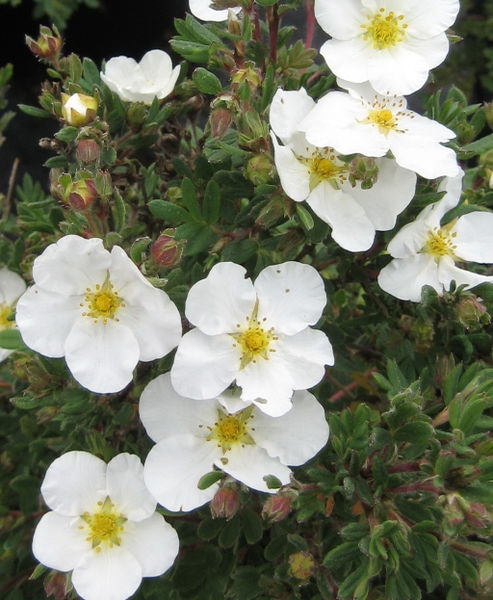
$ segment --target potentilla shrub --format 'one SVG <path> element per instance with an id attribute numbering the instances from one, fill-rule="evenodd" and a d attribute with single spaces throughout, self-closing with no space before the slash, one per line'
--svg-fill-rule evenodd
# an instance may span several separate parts
<path id="1" fill-rule="evenodd" d="M 175 56 L 150 47 L 143 57 L 111 56 L 102 64 L 63 51 L 63 41 L 57 29 L 42 26 L 38 40 L 27 38 L 29 48 L 48 68 L 37 106 L 20 106 L 24 113 L 59 124 L 53 139 L 43 139 L 49 187 L 12 172 L 0 223 L 0 376 L 2 451 L 0 589 L 5 600 L 73 599 L 96 600 L 254 600 L 460 600 L 493 598 L 493 370 L 491 314 L 493 310 L 493 143 L 491 107 L 473 103 L 451 80 L 445 91 L 434 88 L 433 70 L 446 59 L 460 9 L 458 0 L 190 0 L 187 17 L 175 21 L 176 35 L 169 42 Z M 5 68 L 0 79 L 5 87 L 12 70 Z"/>

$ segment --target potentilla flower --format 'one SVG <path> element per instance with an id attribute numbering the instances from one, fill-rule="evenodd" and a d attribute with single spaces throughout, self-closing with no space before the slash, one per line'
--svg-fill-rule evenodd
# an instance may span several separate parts
<path id="1" fill-rule="evenodd" d="M 189 4 L 190 12 L 197 18 L 204 21 L 209 21 L 218 22 L 227 20 L 230 9 L 236 15 L 242 8 L 239 6 L 228 9 L 216 9 L 212 7 L 213 0 L 189 0 Z"/>
<path id="2" fill-rule="evenodd" d="M 484 282 L 493 282 L 493 276 L 480 275 L 457 267 L 456 262 L 474 261 L 481 263 L 493 263 L 493 240 L 491 234 L 493 230 L 493 214 L 480 211 L 471 212 L 442 226 L 441 221 L 445 213 L 458 204 L 460 197 L 456 182 L 461 178 L 454 178 L 441 187 L 447 191 L 443 199 L 426 207 L 418 216 L 415 221 L 403 227 L 389 244 L 388 251 L 394 259 L 379 273 L 378 282 L 383 290 L 399 299 L 420 302 L 422 287 L 426 285 L 433 287 L 440 295 L 449 290 L 451 282 L 455 281 L 458 286 L 464 284 L 469 288 Z"/>
<path id="3" fill-rule="evenodd" d="M 263 411 L 272 416 L 282 415 L 290 409 L 293 390 L 306 389 L 318 383 L 324 374 L 326 364 L 333 364 L 332 348 L 326 335 L 309 327 L 318 321 L 327 300 L 322 279 L 314 267 L 296 262 L 288 262 L 263 269 L 253 285 L 250 279 L 245 279 L 246 270 L 239 265 L 229 262 L 215 264 L 207 277 L 191 287 L 186 303 L 185 312 L 188 319 L 196 328 L 185 334 L 178 348 L 171 371 L 172 383 L 178 393 L 186 397 L 203 400 L 216 397 L 234 382 L 242 388 L 241 399 L 248 403 L 253 402 Z"/>
<path id="4" fill-rule="evenodd" d="M 77 381 L 89 390 L 100 393 L 118 392 L 132 380 L 132 371 L 139 360 L 148 361 L 163 357 L 177 345 L 181 335 L 181 320 L 177 309 L 164 292 L 152 286 L 120 247 L 114 246 L 111 252 L 105 250 L 101 239 L 86 239 L 73 235 L 68 235 L 51 245 L 34 261 L 33 274 L 35 285 L 28 289 L 18 301 L 16 319 L 26 346 L 48 357 L 65 357 L 68 367 Z"/>
<path id="5" fill-rule="evenodd" d="M 385 97 L 375 93 L 369 84 L 352 84 L 338 79 L 339 86 L 348 89 L 349 93 L 336 91 L 330 92 L 319 100 L 316 106 L 298 127 L 304 131 L 309 142 L 318 146 L 329 146 L 342 154 L 350 154 L 359 153 L 369 157 L 381 157 L 391 151 L 396 161 L 401 167 L 414 171 L 425 178 L 432 179 L 443 176 L 456 176 L 460 170 L 453 150 L 441 145 L 455 137 L 455 133 L 439 123 L 407 109 L 407 103 L 404 97 Z"/>
<path id="6" fill-rule="evenodd" d="M 201 402 L 178 395 L 172 387 L 169 374 L 160 376 L 149 383 L 142 394 L 140 402 L 140 416 L 148 435 L 156 442 L 144 464 L 144 478 L 147 486 L 159 503 L 170 510 L 191 510 L 211 500 L 218 489 L 217 483 L 204 490 L 199 489 L 197 485 L 201 477 L 216 467 L 252 489 L 275 494 L 276 490 L 268 488 L 265 479 L 269 474 L 277 477 L 283 485 L 290 481 L 291 470 L 286 465 L 299 466 L 314 456 L 327 442 L 329 431 L 323 408 L 309 391 L 296 391 L 293 397 L 293 407 L 284 415 L 276 418 L 265 415 L 254 405 L 247 406 L 232 394 L 224 394 L 220 397 Z"/>
<path id="7" fill-rule="evenodd" d="M 72 583 L 77 593 L 85 600 L 124 600 L 134 594 L 144 577 L 160 576 L 172 566 L 179 549 L 178 537 L 175 531 L 156 510 L 156 502 L 144 484 L 142 463 L 137 456 L 124 453 L 113 458 L 108 464 L 89 453 L 81 451 L 71 451 L 56 459 L 48 469 L 41 488 L 42 495 L 51 511 L 42 517 L 35 530 L 32 547 L 35 558 L 46 567 L 64 572 L 72 571 Z"/>
<path id="8" fill-rule="evenodd" d="M 84 126 L 93 121 L 96 115 L 98 107 L 98 102 L 95 97 L 77 93 L 73 94 L 70 96 L 64 93 L 61 94 L 62 102 L 62 113 L 63 117 L 68 124 L 77 127 Z"/>
<path id="9" fill-rule="evenodd" d="M 106 63 L 105 71 L 100 74 L 104 83 L 124 101 L 139 102 L 150 105 L 155 98 L 161 100 L 172 92 L 180 72 L 180 65 L 173 69 L 170 56 L 162 50 L 151 50 L 145 54 L 138 64 L 133 58 L 122 56 L 112 58 Z"/>
<path id="10" fill-rule="evenodd" d="M 26 285 L 23 279 L 17 274 L 4 267 L 0 268 L 0 331 L 16 328 L 16 325 L 13 316 L 17 299 L 25 292 Z M 12 351 L 0 347 L 0 362 L 9 356 Z"/>
<path id="11" fill-rule="evenodd" d="M 429 70 L 441 64 L 448 52 L 449 44 L 445 31 L 455 22 L 459 9 L 459 0 L 379 0 L 315 0 L 315 14 L 320 26 L 333 38 L 323 44 L 320 50 L 330 69 L 339 77 L 355 83 L 369 82 L 378 93 L 385 95 L 407 95 L 421 88 L 426 82 Z"/>
<path id="12" fill-rule="evenodd" d="M 391 230 L 395 225 L 396 219 L 413 198 L 416 185 L 416 174 L 397 165 L 394 160 L 383 158 L 374 161 L 378 171 L 377 180 L 370 189 L 364 189 L 358 181 L 354 187 L 350 181 L 351 163 L 343 160 L 333 148 L 314 146 L 307 141 L 305 135 L 297 129 L 299 124 L 316 105 L 303 88 L 298 91 L 277 91 L 273 99 L 270 110 L 270 123 L 273 131 L 286 144 L 282 147 L 272 135 L 275 154 L 275 161 L 282 187 L 287 195 L 297 202 L 306 201 L 316 214 L 332 227 L 332 237 L 342 247 L 351 251 L 366 251 L 373 243 L 376 230 Z"/>

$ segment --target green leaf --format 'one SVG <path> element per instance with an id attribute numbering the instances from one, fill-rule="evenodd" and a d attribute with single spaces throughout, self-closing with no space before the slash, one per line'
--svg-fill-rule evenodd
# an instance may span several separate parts
<path id="1" fill-rule="evenodd" d="M 145 237 L 137 238 L 133 243 L 130 249 L 129 253 L 132 261 L 139 265 L 142 262 L 144 253 L 152 242 L 151 238 Z"/>
<path id="2" fill-rule="evenodd" d="M 350 541 L 352 542 L 344 542 L 327 553 L 323 561 L 324 565 L 331 569 L 337 569 L 342 567 L 348 563 L 348 562 L 359 561 L 362 557 L 356 542 Z"/>
<path id="3" fill-rule="evenodd" d="M 191 217 L 190 213 L 182 207 L 172 202 L 157 199 L 155 200 L 151 200 L 148 204 L 148 208 L 154 217 L 161 219 L 170 225 L 178 225 L 190 221 Z"/>
<path id="4" fill-rule="evenodd" d="M 314 227 L 314 220 L 310 213 L 304 206 L 299 203 L 296 203 L 296 211 L 301 223 L 306 230 L 309 231 Z"/>
<path id="5" fill-rule="evenodd" d="M 492 149 L 493 147 L 493 133 L 485 137 L 475 141 L 460 148 L 460 152 L 471 152 L 475 154 L 482 154 Z"/>
<path id="6" fill-rule="evenodd" d="M 185 207 L 189 212 L 194 220 L 201 221 L 202 218 L 201 213 L 201 209 L 197 199 L 197 195 L 196 188 L 192 180 L 188 178 L 184 178 L 181 186 L 182 196 L 182 201 Z"/>
<path id="7" fill-rule="evenodd" d="M 222 261 L 229 261 L 241 264 L 245 263 L 249 259 L 256 255 L 258 244 L 254 241 L 250 239 L 237 239 L 228 244 L 224 249 L 222 253 Z"/>
<path id="8" fill-rule="evenodd" d="M 262 594 L 262 589 L 260 588 L 258 583 L 260 575 L 258 568 L 251 566 L 243 566 L 237 568 L 234 577 L 234 582 L 231 587 L 232 597 L 238 600 L 251 600 Z"/>
<path id="9" fill-rule="evenodd" d="M 272 475 L 267 475 L 263 477 L 263 479 L 266 483 L 267 487 L 270 489 L 277 489 L 283 486 L 282 482 L 276 477 L 277 476 Z"/>
<path id="10" fill-rule="evenodd" d="M 218 77 L 206 69 L 202 67 L 197 67 L 194 71 L 192 75 L 192 79 L 196 86 L 198 90 L 202 93 L 212 95 L 218 95 L 222 90 L 222 85 Z"/>
<path id="11" fill-rule="evenodd" d="M 55 136 L 58 140 L 69 143 L 74 141 L 77 136 L 79 131 L 76 127 L 70 126 L 66 126 L 56 133 L 55 132 Z"/>
<path id="12" fill-rule="evenodd" d="M 230 548 L 235 545 L 238 539 L 241 532 L 241 523 L 238 515 L 235 515 L 231 520 L 227 522 L 220 534 L 218 540 L 219 546 L 223 548 Z"/>
<path id="13" fill-rule="evenodd" d="M 66 168 L 68 165 L 68 161 L 66 157 L 62 156 L 56 156 L 49 158 L 44 164 L 45 167 L 52 168 Z"/>
<path id="14" fill-rule="evenodd" d="M 24 113 L 34 117 L 41 118 L 49 118 L 53 115 L 43 109 L 34 106 L 23 104 L 17 104 L 18 108 Z"/>
<path id="15" fill-rule="evenodd" d="M 207 541 L 211 541 L 219 535 L 223 528 L 225 524 L 225 519 L 219 519 L 205 518 L 199 525 L 197 531 L 198 537 L 203 540 Z"/>
<path id="16" fill-rule="evenodd" d="M 170 39 L 170 47 L 178 54 L 182 56 L 187 60 L 194 63 L 207 63 L 209 56 L 209 46 L 199 43 L 174 39 Z"/>
<path id="17" fill-rule="evenodd" d="M 395 440 L 399 442 L 408 442 L 419 445 L 425 444 L 434 434 L 434 428 L 428 423 L 421 421 L 407 423 L 395 431 L 394 436 Z"/>
<path id="18" fill-rule="evenodd" d="M 207 473 L 200 478 L 198 482 L 197 487 L 201 490 L 207 489 L 220 480 L 224 477 L 224 473 L 221 471 L 212 471 Z"/>
<path id="19" fill-rule="evenodd" d="M 85 81 L 89 84 L 90 88 L 94 85 L 99 85 L 101 82 L 99 70 L 95 63 L 89 58 L 85 57 L 82 64 L 83 70 L 83 76 Z"/>
<path id="20" fill-rule="evenodd" d="M 126 211 L 126 207 L 122 197 L 120 193 L 115 189 L 113 196 L 112 214 L 113 218 L 114 231 L 118 232 L 122 231 L 125 224 Z"/>
<path id="21" fill-rule="evenodd" d="M 24 343 L 21 336 L 19 331 L 16 329 L 6 329 L 0 331 L 0 348 L 11 350 L 26 350 L 27 348 Z"/>
<path id="22" fill-rule="evenodd" d="M 213 225 L 213 224 L 217 224 L 220 215 L 221 197 L 221 193 L 219 185 L 214 180 L 210 180 L 207 185 L 205 191 L 203 203 L 203 213 L 206 223 Z"/>
<path id="23" fill-rule="evenodd" d="M 241 519 L 243 527 L 243 530 L 247 543 L 251 545 L 259 542 L 263 535 L 263 524 L 261 518 L 256 512 L 249 508 L 247 508 L 241 512 Z"/>

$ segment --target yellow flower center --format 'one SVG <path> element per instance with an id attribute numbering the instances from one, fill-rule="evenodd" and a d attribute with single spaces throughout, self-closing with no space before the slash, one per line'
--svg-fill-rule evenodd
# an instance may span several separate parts
<path id="1" fill-rule="evenodd" d="M 309 187 L 311 191 L 322 182 L 329 182 L 333 187 L 337 188 L 345 182 L 347 178 L 347 173 L 348 169 L 346 164 L 338 160 L 335 153 L 332 148 L 319 148 L 313 155 L 308 158 L 304 157 L 298 157 L 298 160 L 308 167 L 310 175 Z"/>
<path id="2" fill-rule="evenodd" d="M 386 134 L 393 130 L 397 130 L 397 121 L 393 113 L 390 109 L 386 108 L 379 108 L 370 111 L 366 121 L 374 125 L 378 128 L 380 133 Z"/>
<path id="3" fill-rule="evenodd" d="M 216 442 L 218 446 L 222 448 L 223 452 L 230 450 L 232 446 L 237 444 L 246 445 L 252 445 L 256 443 L 251 436 L 247 424 L 248 421 L 252 416 L 253 407 L 251 406 L 233 415 L 228 414 L 219 409 L 218 412 L 218 418 L 214 425 L 210 430 L 207 440 Z M 222 459 L 223 462 L 228 460 Z"/>
<path id="4" fill-rule="evenodd" d="M 121 545 L 121 535 L 124 530 L 125 517 L 116 511 L 114 506 L 108 497 L 104 502 L 97 502 L 100 508 L 93 513 L 84 513 L 81 517 L 85 524 L 80 526 L 81 529 L 87 528 L 88 534 L 86 541 L 90 542 L 93 549 L 100 553 L 102 546 L 112 547 Z"/>
<path id="5" fill-rule="evenodd" d="M 0 304 L 0 330 L 10 329 L 14 327 L 15 325 L 14 321 L 9 318 L 12 314 L 12 307 L 8 305 L 4 304 Z"/>
<path id="6" fill-rule="evenodd" d="M 265 329 L 262 323 L 257 319 L 258 307 L 257 301 L 251 316 L 246 318 L 246 326 L 244 330 L 237 333 L 231 334 L 235 341 L 234 347 L 239 347 L 241 352 L 240 369 L 242 369 L 251 362 L 256 363 L 258 358 L 269 359 L 269 352 L 276 352 L 271 346 L 272 342 L 278 339 L 274 332 L 273 328 Z M 241 330 L 241 325 L 237 323 L 237 328 Z"/>
<path id="7" fill-rule="evenodd" d="M 87 288 L 85 296 L 85 304 L 88 310 L 82 314 L 94 319 L 96 321 L 101 318 L 106 325 L 108 319 L 113 319 L 118 320 L 115 316 L 120 307 L 125 306 L 122 299 L 114 289 L 112 284 L 107 279 L 102 286 L 98 284 L 93 290 Z M 81 308 L 85 305 L 81 304 Z"/>
<path id="8" fill-rule="evenodd" d="M 453 238 L 457 236 L 456 232 L 449 231 L 455 222 L 454 221 L 439 229 L 436 228 L 429 232 L 427 240 L 422 250 L 424 252 L 431 255 L 436 258 L 439 258 L 447 255 L 454 257 L 456 246 L 453 242 Z"/>
<path id="9" fill-rule="evenodd" d="M 384 8 L 380 8 L 378 12 L 370 19 L 368 25 L 360 25 L 364 29 L 363 38 L 372 44 L 374 48 L 380 50 L 396 46 L 398 43 L 402 42 L 405 36 L 408 25 L 403 22 L 405 16 L 401 15 L 396 15 L 393 11 L 387 12 Z"/>

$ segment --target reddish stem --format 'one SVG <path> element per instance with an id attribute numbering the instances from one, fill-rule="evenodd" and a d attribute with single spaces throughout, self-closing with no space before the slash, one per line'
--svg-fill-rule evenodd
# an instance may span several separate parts
<path id="1" fill-rule="evenodd" d="M 305 48 L 310 48 L 312 47 L 315 28 L 316 20 L 315 22 L 314 7 L 314 0 L 305 0 L 306 18 L 306 27 Z"/>
<path id="2" fill-rule="evenodd" d="M 277 60 L 277 54 L 278 34 L 279 22 L 278 9 L 277 4 L 273 6 L 268 8 L 268 13 L 267 11 L 268 19 L 269 30 L 270 44 L 270 58 L 273 64 L 275 64 Z"/>
<path id="3" fill-rule="evenodd" d="M 253 3 L 250 9 L 249 14 L 254 26 L 253 37 L 256 42 L 261 43 L 262 38 L 259 17 L 256 3 Z"/>
<path id="4" fill-rule="evenodd" d="M 432 483 L 420 482 L 416 482 L 410 484 L 391 489 L 390 491 L 395 494 L 400 493 L 410 493 L 418 491 L 434 493 L 435 494 L 440 494 L 441 490 Z"/>
<path id="5" fill-rule="evenodd" d="M 390 466 L 388 470 L 388 473 L 415 472 L 420 470 L 420 462 L 411 461 L 407 462 Z"/>
<path id="6" fill-rule="evenodd" d="M 360 386 L 360 381 L 354 381 L 345 386 L 340 390 L 329 397 L 328 401 L 331 403 L 335 403 L 346 395 L 354 389 Z M 373 368 L 363 374 L 362 377 L 366 379 L 369 378 L 377 369 Z"/>

